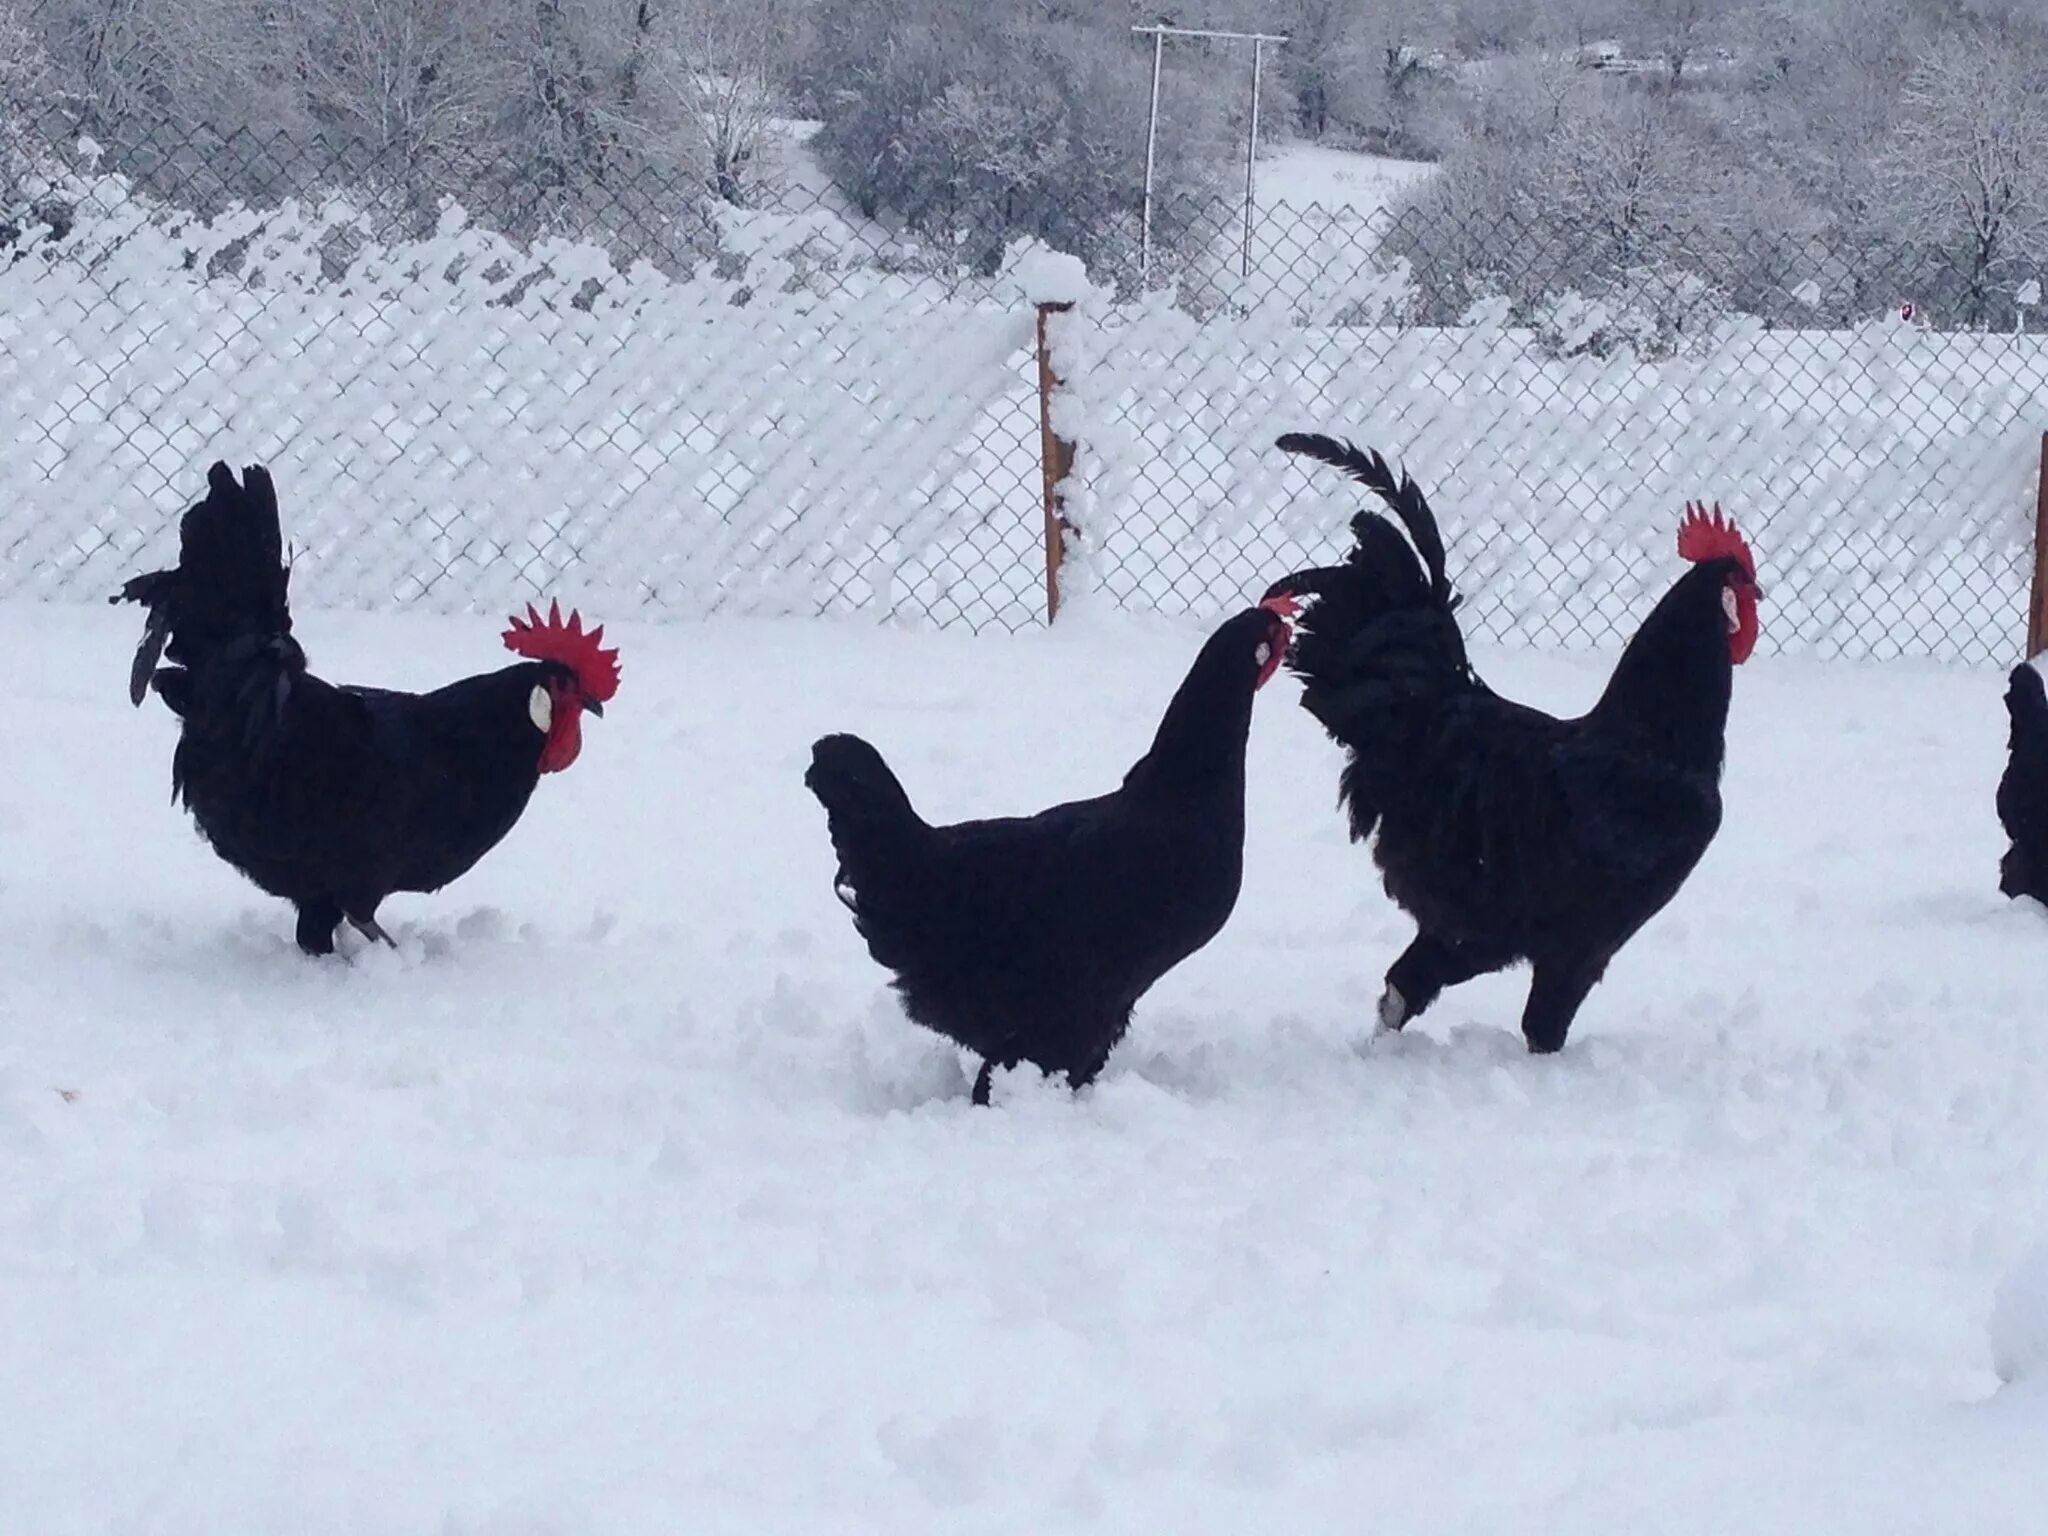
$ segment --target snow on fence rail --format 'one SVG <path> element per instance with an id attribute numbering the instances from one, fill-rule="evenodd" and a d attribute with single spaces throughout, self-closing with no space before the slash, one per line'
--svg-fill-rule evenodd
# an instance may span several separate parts
<path id="1" fill-rule="evenodd" d="M 1016 305 L 874 281 L 814 293 L 757 261 L 746 279 L 673 281 L 642 265 L 619 273 L 600 250 L 559 241 L 522 249 L 449 216 L 437 238 L 358 253 L 336 274 L 322 263 L 353 211 L 288 204 L 275 214 L 165 223 L 145 209 L 119 204 L 84 248 L 31 249 L 0 273 L 0 404 L 10 420 L 0 458 L 14 499 L 0 514 L 5 591 L 89 597 L 174 547 L 176 520 L 213 457 L 269 462 L 278 473 L 303 601 L 352 606 L 493 607 L 558 590 L 676 614 L 913 611 L 943 621 L 995 622 L 1037 587 L 1036 571 L 1002 551 L 1020 463 L 1029 469 L 1029 314 Z"/>
<path id="2" fill-rule="evenodd" d="M 1625 352 L 1558 358 L 1542 336 L 1510 326 L 1305 328 L 1260 317 L 1200 322 L 1162 305 L 1139 311 L 1103 306 L 1078 338 L 1069 368 L 1087 401 L 1088 436 L 1077 470 L 1095 579 L 1125 605 L 1209 614 L 1282 570 L 1337 558 L 1361 495 L 1331 470 L 1287 462 L 1271 448 L 1279 433 L 1313 427 L 1375 446 L 1416 475 L 1443 521 L 1468 629 L 1494 639 L 1559 646 L 1621 644 L 1673 578 L 1676 519 L 1686 498 L 1718 499 L 1743 522 L 1763 567 L 1771 648 L 1807 653 L 1993 660 L 2015 656 L 2025 638 L 2041 433 L 2048 424 L 2048 338 L 1929 332 L 1891 324 L 1841 334 L 1727 325 L 1712 343 L 1654 363 Z"/>
<path id="3" fill-rule="evenodd" d="M 0 253 L 0 593 L 91 600 L 174 547 L 176 519 L 215 456 L 276 467 L 297 552 L 294 591 L 312 605 L 495 608 L 554 592 L 613 612 L 873 615 L 1011 629 L 1043 621 L 1044 546 L 1032 306 L 1015 271 L 981 282 L 944 281 L 853 252 L 829 215 L 730 214 L 717 261 L 671 276 L 568 240 L 516 245 L 448 214 L 432 238 L 385 245 L 337 198 L 199 219 L 149 206 L 101 176 L 66 233 L 30 234 Z M 1334 476 L 1288 464 L 1270 446 L 1280 431 L 1321 428 L 1381 448 L 1413 470 L 1443 515 L 1472 630 L 1490 638 L 1570 646 L 1619 644 L 1672 576 L 1674 515 L 1686 496 L 1719 497 L 1752 533 L 1768 591 L 1767 647 L 1834 654 L 2005 660 L 2023 641 L 2048 343 L 2036 336 L 1939 333 L 1897 324 L 1808 332 L 1728 322 L 1655 361 L 1566 325 L 1534 330 L 1481 310 L 1463 327 L 1399 325 L 1399 273 L 1359 268 L 1313 309 L 1248 294 L 1202 319 L 1161 299 L 1124 305 L 1094 292 L 1050 328 L 1067 396 L 1056 413 L 1080 449 L 1065 495 L 1091 585 L 1119 605 L 1207 615 L 1229 609 L 1280 571 L 1333 556 L 1356 497 Z"/>

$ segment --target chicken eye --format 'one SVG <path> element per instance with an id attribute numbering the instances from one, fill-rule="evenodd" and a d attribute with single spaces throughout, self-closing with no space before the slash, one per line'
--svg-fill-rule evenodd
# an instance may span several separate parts
<path id="1" fill-rule="evenodd" d="M 1733 585 L 1724 585 L 1721 596 L 1725 616 L 1730 634 L 1738 632 L 1741 627 L 1737 600 Z"/>
<path id="2" fill-rule="evenodd" d="M 535 727 L 544 734 L 550 731 L 552 720 L 552 699 L 544 686 L 535 686 L 529 696 L 529 715 Z"/>
<path id="3" fill-rule="evenodd" d="M 1272 651 L 1270 642 L 1262 641 L 1255 651 L 1255 662 L 1262 667 L 1267 664 L 1271 657 Z"/>

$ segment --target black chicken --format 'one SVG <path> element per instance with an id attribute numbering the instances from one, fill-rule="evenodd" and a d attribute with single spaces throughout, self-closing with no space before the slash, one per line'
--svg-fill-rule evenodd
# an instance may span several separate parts
<path id="1" fill-rule="evenodd" d="M 1390 968 L 1379 1008 L 1380 1029 L 1397 1029 L 1426 1010 L 1444 988 L 1527 959 L 1534 973 L 1521 1027 L 1532 1052 L 1558 1051 L 1582 1002 L 1619 948 L 1676 894 L 1716 834 L 1732 665 L 1748 658 L 1757 637 L 1757 587 L 1752 554 L 1733 525 L 1690 505 L 1678 535 L 1678 554 L 1696 564 L 1658 603 L 1622 655 L 1600 700 L 1586 716 L 1564 721 L 1495 695 L 1472 671 L 1456 619 L 1441 535 L 1423 494 L 1405 474 L 1397 482 L 1382 457 L 1319 435 L 1289 434 L 1277 446 L 1342 469 L 1389 504 L 1414 546 L 1381 514 L 1361 511 L 1352 524 L 1356 544 L 1343 566 L 1301 572 L 1274 583 L 1268 594 L 1316 599 L 1302 614 L 1289 664 L 1304 682 L 1303 705 L 1349 753 L 1339 789 L 1357 841 L 1378 833 L 1374 854 L 1389 895 L 1418 922 L 1418 936 Z"/>
<path id="2" fill-rule="evenodd" d="M 1996 810 L 2010 843 L 2000 865 L 2000 890 L 2011 899 L 2026 896 L 2048 903 L 2048 698 L 2041 675 L 2032 664 L 2022 664 L 2012 671 L 2005 699 L 2010 721 L 2008 759 L 1996 793 Z"/>
<path id="3" fill-rule="evenodd" d="M 891 970 L 908 1016 L 983 1057 L 973 1102 L 988 1103 L 992 1068 L 1029 1061 L 1079 1087 L 1093 1079 L 1126 1029 L 1135 1003 L 1162 975 L 1215 937 L 1236 905 L 1242 874 L 1246 750 L 1254 692 L 1275 673 L 1288 646 L 1291 600 L 1277 599 L 1231 618 L 1207 641 L 1165 713 L 1150 749 L 1110 795 L 1051 808 L 1034 816 L 932 826 L 918 816 L 899 782 L 872 745 L 848 734 L 816 741 L 805 781 L 824 807 L 839 866 L 835 885 L 876 961 Z"/>
<path id="4" fill-rule="evenodd" d="M 600 714 L 618 685 L 617 651 L 601 648 L 602 628 L 584 633 L 579 615 L 514 618 L 503 643 L 528 660 L 424 694 L 332 685 L 310 674 L 291 622 L 275 489 L 265 469 L 248 467 L 241 485 L 224 462 L 208 470 L 209 494 L 182 517 L 179 565 L 130 579 L 112 601 L 142 603 L 149 615 L 129 680 L 137 706 L 152 685 L 183 723 L 173 762 L 173 787 L 216 852 L 267 892 L 297 905 L 297 944 L 310 955 L 332 953 L 336 928 L 344 917 L 368 937 L 391 942 L 375 917 L 380 902 L 394 891 L 433 892 L 468 871 L 518 821 L 541 773 L 565 770 L 580 753 L 582 714 Z"/>

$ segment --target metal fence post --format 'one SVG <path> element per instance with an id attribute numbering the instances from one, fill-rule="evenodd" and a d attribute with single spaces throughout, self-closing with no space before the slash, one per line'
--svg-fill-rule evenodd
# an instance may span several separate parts
<path id="1" fill-rule="evenodd" d="M 1060 574 L 1065 552 L 1065 535 L 1070 526 L 1065 516 L 1063 482 L 1074 464 L 1075 444 L 1057 435 L 1052 424 L 1052 397 L 1061 382 L 1053 371 L 1047 331 L 1049 316 L 1073 310 L 1070 302 L 1041 302 L 1036 305 L 1036 333 L 1042 465 L 1046 610 L 1048 624 L 1057 618 L 1060 600 Z"/>
<path id="2" fill-rule="evenodd" d="M 2033 550 L 2033 566 L 2026 653 L 2029 660 L 2048 645 L 2048 431 L 2042 435 Z"/>

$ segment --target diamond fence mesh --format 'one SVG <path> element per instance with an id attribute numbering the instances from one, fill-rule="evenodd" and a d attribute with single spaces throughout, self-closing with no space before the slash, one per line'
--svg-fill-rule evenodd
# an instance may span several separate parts
<path id="1" fill-rule="evenodd" d="M 495 162 L 462 172 L 489 225 L 369 160 L 236 137 L 44 155 L 0 205 L 1 594 L 90 600 L 169 550 L 212 458 L 271 464 L 283 491 L 300 601 L 343 606 L 495 607 L 556 594 L 648 614 L 863 614 L 1012 630 L 1044 621 L 1033 297 L 1015 243 L 925 217 L 914 232 L 860 211 L 819 175 L 749 188 L 739 204 L 696 181 L 635 175 L 564 197 L 544 179 Z M 1136 223 L 1118 209 L 1086 253 L 1098 287 L 1052 324 L 1056 429 L 1079 446 L 1064 505 L 1076 530 L 1069 587 L 1122 606 L 1206 617 L 1229 610 L 1283 571 L 1334 557 L 1358 498 L 1327 470 L 1310 474 L 1272 449 L 1281 431 L 1324 430 L 1380 449 L 1415 473 L 1438 509 L 1475 637 L 1556 646 L 1620 644 L 1676 572 L 1671 533 L 1685 498 L 1720 499 L 1751 534 L 1767 584 L 1767 648 L 1832 655 L 2005 661 L 2023 644 L 2048 346 L 2029 322 L 2038 287 L 1889 248 L 1856 262 L 1788 239 L 1745 250 L 1641 232 L 1601 242 L 1385 208 L 1261 208 L 1247 253 L 1232 200 L 1162 197 L 1151 273 L 1138 272 Z"/>

